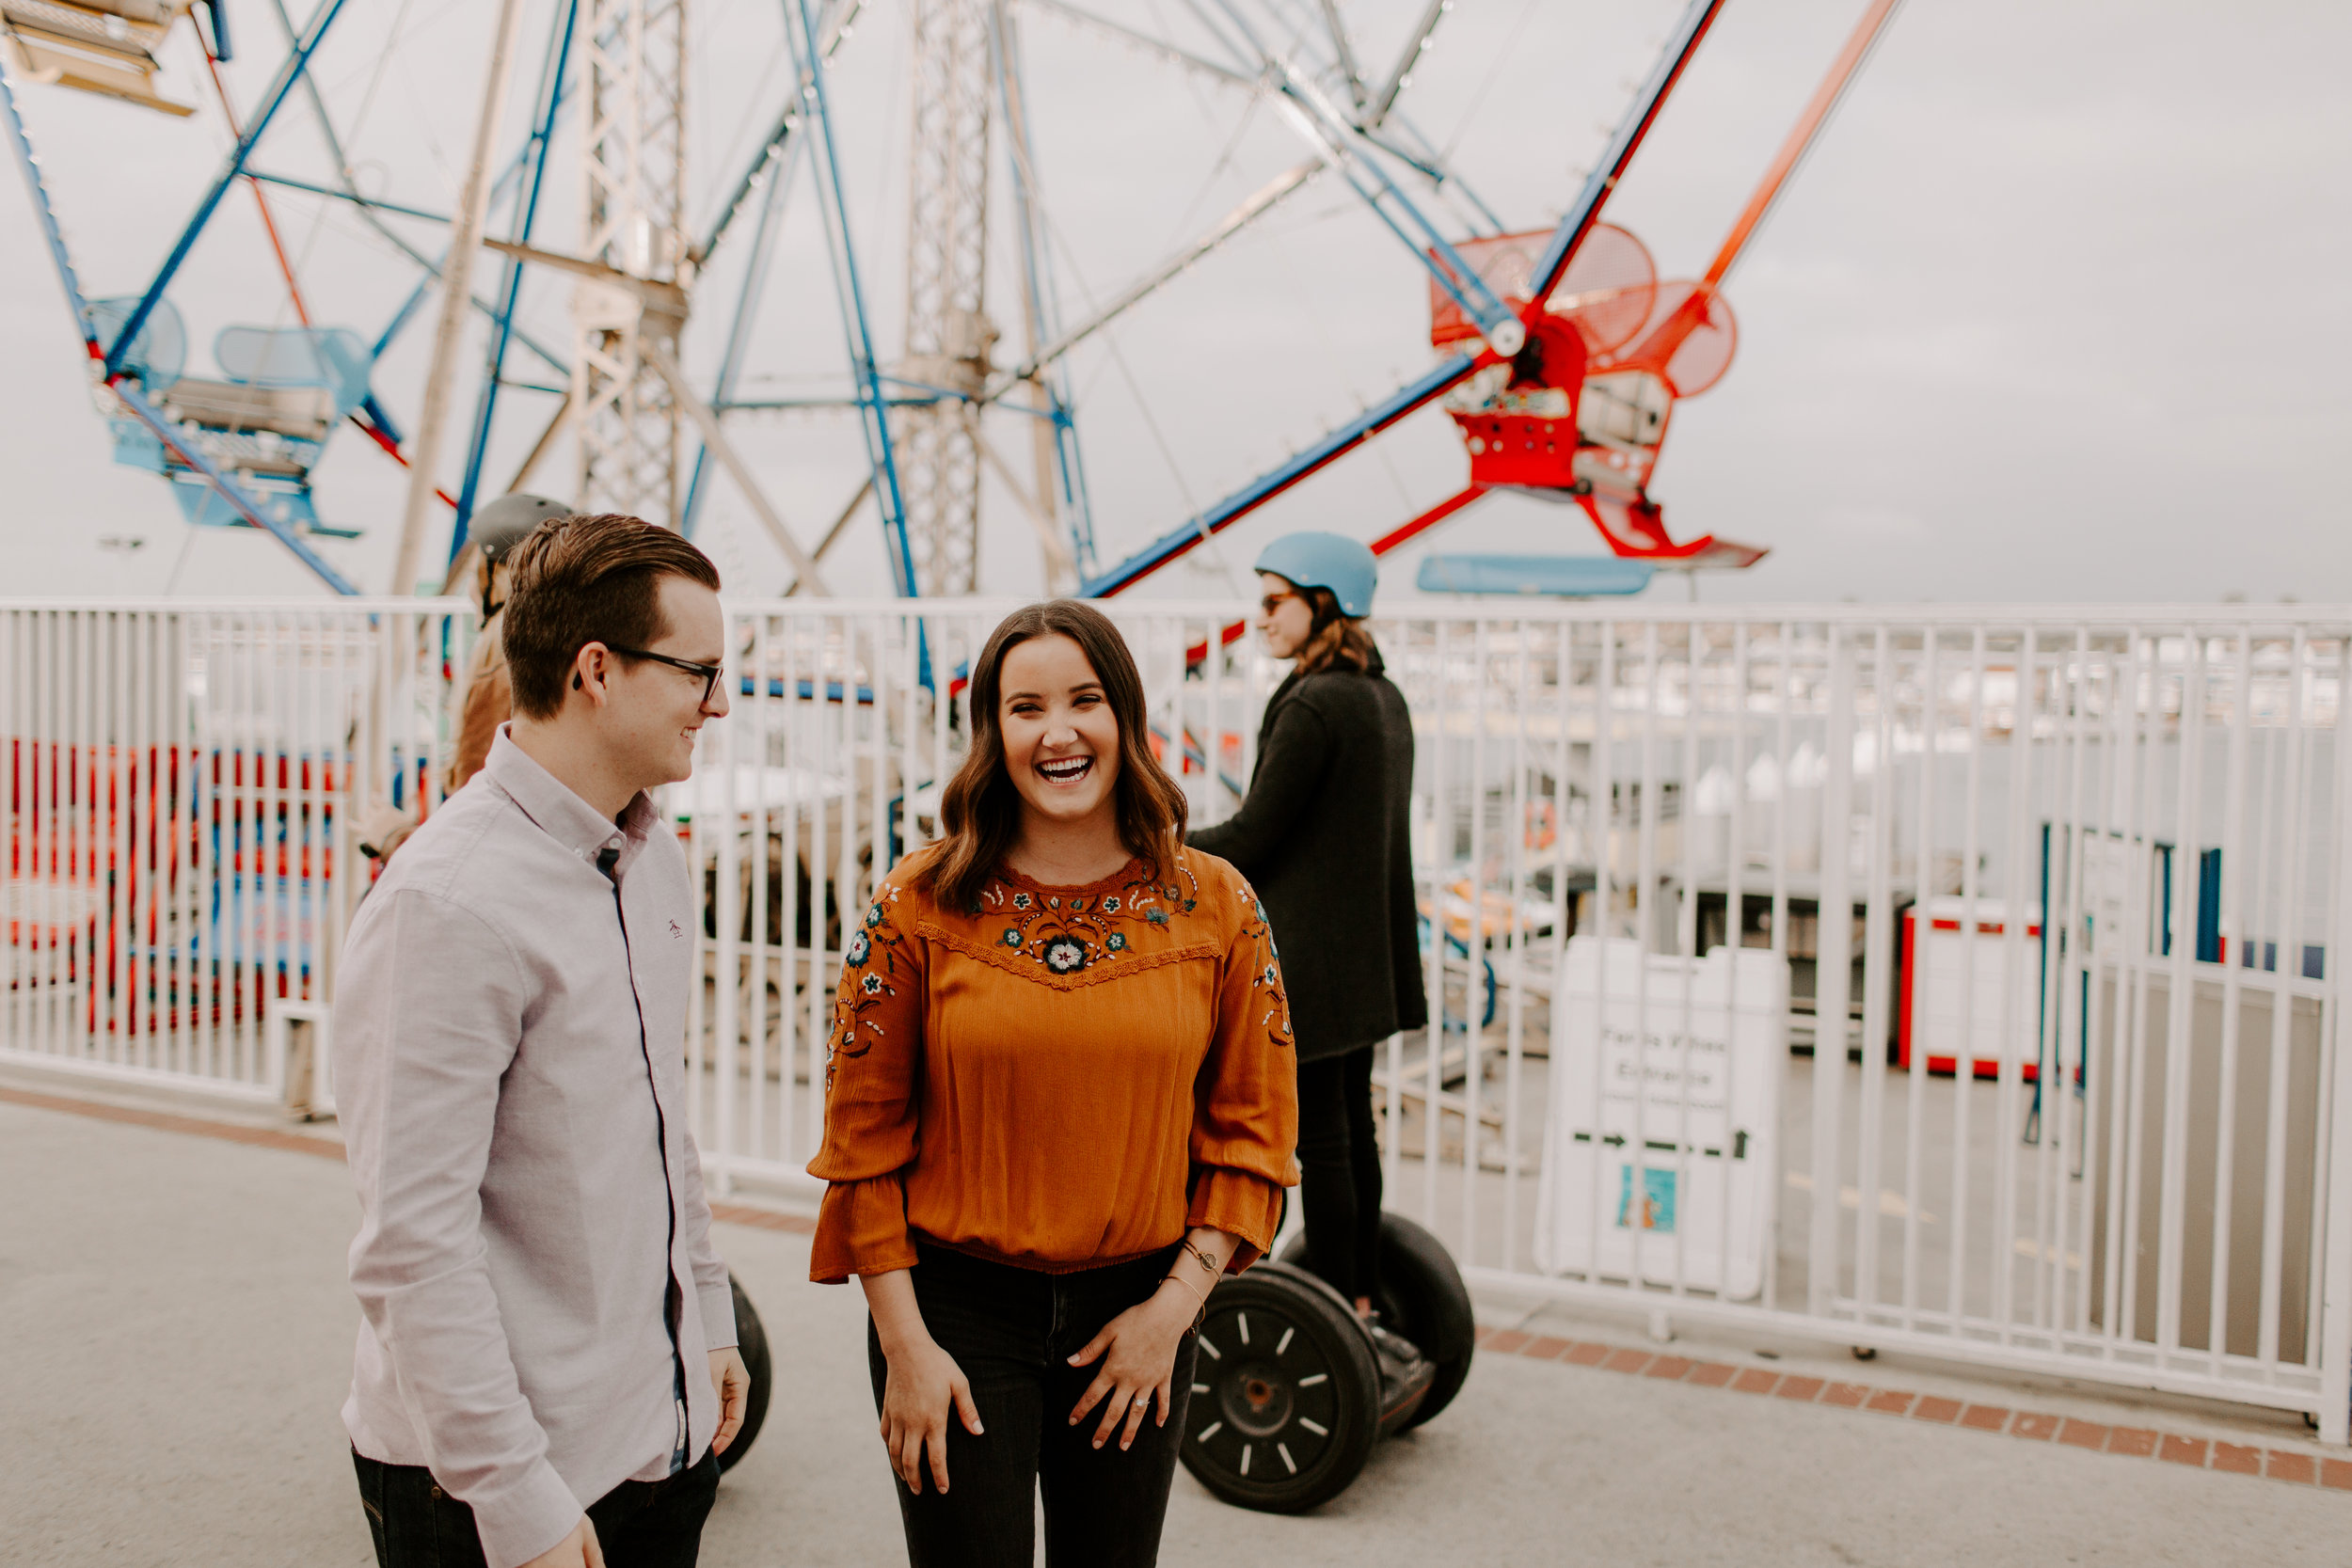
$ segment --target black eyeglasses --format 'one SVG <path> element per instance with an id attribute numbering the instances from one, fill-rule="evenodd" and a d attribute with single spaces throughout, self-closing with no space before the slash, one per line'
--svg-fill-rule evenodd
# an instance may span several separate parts
<path id="1" fill-rule="evenodd" d="M 607 644 L 611 651 L 620 655 L 657 662 L 704 678 L 706 685 L 700 705 L 707 706 L 712 702 L 723 672 L 723 665 L 700 663 L 644 650 Z"/>

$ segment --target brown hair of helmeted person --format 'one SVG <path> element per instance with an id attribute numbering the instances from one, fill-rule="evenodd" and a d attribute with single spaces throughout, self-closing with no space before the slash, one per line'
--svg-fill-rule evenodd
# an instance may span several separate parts
<path id="1" fill-rule="evenodd" d="M 1339 668 L 1361 673 L 1370 667 L 1375 655 L 1375 645 L 1361 620 L 1349 617 L 1341 612 L 1336 596 L 1328 588 L 1317 587 L 1297 590 L 1312 611 L 1311 631 L 1295 657 L 1301 673 L 1313 673 Z"/>
<path id="2" fill-rule="evenodd" d="M 1092 668 L 1118 725 L 1120 768 L 1113 795 L 1120 837 L 1127 849 L 1150 867 L 1152 879 L 1163 880 L 1174 863 L 1186 823 L 1187 799 L 1155 759 L 1150 745 L 1143 686 L 1130 650 L 1120 631 L 1102 612 L 1082 602 L 1059 598 L 1017 610 L 994 628 L 972 667 L 967 693 L 972 743 L 943 794 L 940 816 L 944 838 L 916 879 L 946 909 L 977 909 L 981 890 L 1018 838 L 1021 800 L 1006 766 L 1000 714 L 1002 665 L 1010 649 L 1033 638 L 1059 635 L 1075 641 Z"/>
<path id="3" fill-rule="evenodd" d="M 593 642 L 612 647 L 645 648 L 668 633 L 659 602 L 660 578 L 674 574 L 718 592 L 721 577 L 707 556 L 683 536 L 633 516 L 609 514 L 566 515 L 544 522 L 511 552 L 512 583 L 504 610 L 502 640 L 512 681 L 515 711 L 525 718 L 552 719 L 562 708 L 565 685 L 580 649 Z"/>

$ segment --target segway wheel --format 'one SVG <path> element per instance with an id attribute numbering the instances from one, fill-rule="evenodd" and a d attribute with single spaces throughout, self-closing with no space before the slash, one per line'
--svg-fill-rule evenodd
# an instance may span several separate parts
<path id="1" fill-rule="evenodd" d="M 1470 1294 L 1453 1259 L 1441 1243 L 1424 1227 L 1391 1212 L 1381 1217 L 1379 1290 L 1375 1303 L 1385 1327 L 1411 1342 L 1435 1367 L 1435 1375 L 1418 1405 L 1394 1424 L 1391 1434 L 1425 1423 L 1448 1405 L 1467 1381 L 1475 1348 L 1475 1323 Z M 1282 1250 L 1282 1261 L 1307 1270 L 1312 1268 L 1302 1234 Z"/>
<path id="2" fill-rule="evenodd" d="M 717 1458 L 723 1475 L 739 1463 L 759 1433 L 769 1407 L 772 1389 L 772 1363 L 769 1345 L 759 1315 L 738 1280 L 730 1273 L 730 1284 L 739 1341 L 738 1346 L 750 1378 L 743 1422 L 726 1450 Z"/>
<path id="3" fill-rule="evenodd" d="M 1180 1457 L 1191 1474 L 1222 1501 L 1261 1512 L 1299 1513 L 1343 1492 L 1361 1471 L 1375 1439 L 1380 1408 L 1380 1380 L 1375 1354 L 1348 1304 L 1313 1275 L 1279 1262 L 1263 1262 L 1216 1289 L 1200 1334 Z"/>

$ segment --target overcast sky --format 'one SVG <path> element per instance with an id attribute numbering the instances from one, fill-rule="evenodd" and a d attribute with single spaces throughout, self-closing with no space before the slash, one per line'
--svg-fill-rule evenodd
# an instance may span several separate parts
<path id="1" fill-rule="evenodd" d="M 1740 326 L 1738 360 L 1715 390 L 1678 406 L 1653 490 L 1677 535 L 1709 532 L 1772 546 L 1760 567 L 1700 580 L 1705 600 L 2346 600 L 2352 545 L 2344 499 L 2352 319 L 2342 279 L 2352 239 L 2352 8 L 2328 4 L 1911 0 L 1727 289 Z M 1327 176 L 1072 357 L 1098 537 L 1107 562 L 1156 537 L 1427 367 L 1427 292 L 1416 259 Z M 118 466 L 21 180 L 0 175 L 0 536 L 6 593 L 309 593 L 312 580 L 265 536 L 183 527 L 161 480 Z M 1073 321 L 1305 152 L 1266 103 L 1017 0 L 1063 315 Z M 1680 8 L 1671 0 L 1458 0 L 1403 103 L 1513 228 L 1545 228 L 1566 203 Z M 1863 7 L 1862 0 L 1732 0 L 1607 214 L 1643 237 L 1666 277 L 1698 274 Z M 161 86 L 201 110 L 184 121 L 50 87 L 17 87 L 88 293 L 137 293 L 194 205 L 229 140 L 183 29 Z M 386 198 L 445 212 L 455 200 L 494 7 L 453 0 L 353 6 L 320 55 L 319 75 L 364 184 Z M 902 337 L 908 120 L 906 0 L 874 0 L 837 59 L 833 86 L 852 225 L 884 354 Z M 690 227 L 699 232 L 778 102 L 785 77 L 775 0 L 695 0 L 690 103 Z M 1461 486 L 1468 463 L 1450 420 L 1431 409 L 1223 536 L 1222 562 L 1242 568 L 1276 532 L 1322 526 L 1370 537 Z M 840 322 L 804 166 L 785 212 L 744 394 L 804 395 L 845 387 Z M 417 275 L 342 210 L 282 190 L 272 198 L 316 319 L 378 335 Z M 291 320 L 246 191 L 234 191 L 172 291 L 199 375 L 221 326 Z M 818 535 L 856 486 L 865 457 L 846 419 L 743 416 L 735 433 L 794 531 Z M 349 428 L 318 471 L 321 509 L 365 536 L 325 551 L 372 591 L 387 588 L 405 477 Z M 1580 512 L 1493 498 L 1430 537 L 1435 549 L 1599 553 Z M 738 495 L 720 480 L 699 533 L 738 592 L 775 592 L 786 571 Z M 993 479 L 985 499 L 983 589 L 1026 594 L 1041 580 L 1029 526 Z M 738 244 L 704 275 L 686 344 L 690 371 L 707 385 L 746 261 Z M 995 150 L 990 306 L 1010 353 L 1022 335 L 1002 140 Z M 429 304 L 376 369 L 375 389 L 402 420 L 416 420 L 433 313 Z M 278 55 L 275 16 L 259 0 L 231 8 L 240 54 L 226 74 L 242 112 Z M 1366 60 L 1391 61 L 1422 0 L 1354 0 L 1340 7 Z M 317 180 L 330 166 L 298 98 L 267 137 L 256 166 Z M 553 405 L 541 394 L 507 393 L 486 472 L 501 489 Z M 1184 0 L 1092 0 L 1090 8 L 1209 52 Z M 561 137 L 538 238 L 566 249 L 579 232 L 574 143 Z M 879 530 L 864 519 L 828 564 L 837 592 L 885 591 Z M 550 277 L 526 292 L 525 325 L 568 356 L 568 285 Z M 503 146 L 518 138 L 550 7 L 534 0 Z M 1152 592 L 1210 594 L 1231 580 L 1210 558 L 1162 573 Z M 995 415 L 990 437 L 1025 481 L 1031 470 L 1025 421 Z M 461 451 L 481 349 L 472 344 L 451 445 Z M 532 487 L 565 495 L 575 460 L 561 450 Z M 1383 568 L 1390 592 L 1410 592 L 1411 551 Z M 1411 189 L 1462 234 L 1465 210 Z M 401 219 L 403 233 L 437 251 L 437 230 Z"/>

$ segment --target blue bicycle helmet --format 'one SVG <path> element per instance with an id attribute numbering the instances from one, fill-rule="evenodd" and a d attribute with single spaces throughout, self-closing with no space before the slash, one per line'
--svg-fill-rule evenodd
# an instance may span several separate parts
<path id="1" fill-rule="evenodd" d="M 1342 613 L 1354 620 L 1369 615 L 1378 575 L 1376 561 L 1369 548 L 1359 540 L 1333 532 L 1307 531 L 1288 534 L 1269 544 L 1257 560 L 1254 570 L 1278 574 L 1300 588 L 1326 588 L 1333 594 Z"/>

